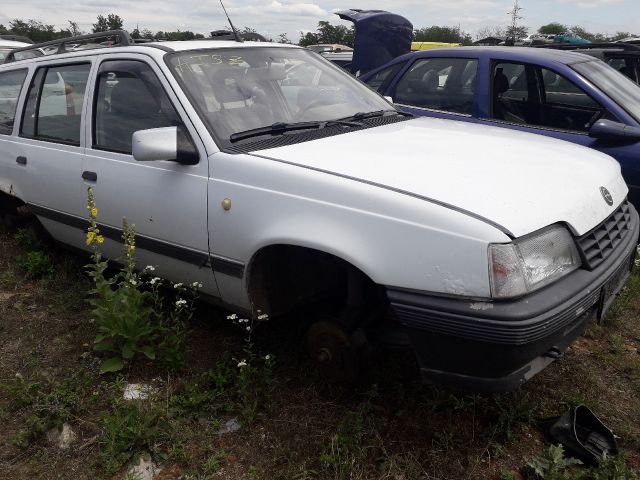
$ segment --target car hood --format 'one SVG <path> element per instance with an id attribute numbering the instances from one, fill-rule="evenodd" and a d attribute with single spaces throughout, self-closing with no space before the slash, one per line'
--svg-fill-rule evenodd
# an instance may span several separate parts
<path id="1" fill-rule="evenodd" d="M 620 172 L 619 164 L 610 157 L 594 150 L 546 137 L 499 128 L 431 118 L 418 118 L 406 121 L 282 147 L 259 151 L 254 154 L 389 189 L 444 205 L 486 220 L 513 237 L 518 237 L 558 222 L 566 222 L 576 235 L 582 235 L 600 223 L 620 205 L 628 191 Z M 613 197 L 613 205 L 607 205 L 600 187 L 606 188 Z"/>

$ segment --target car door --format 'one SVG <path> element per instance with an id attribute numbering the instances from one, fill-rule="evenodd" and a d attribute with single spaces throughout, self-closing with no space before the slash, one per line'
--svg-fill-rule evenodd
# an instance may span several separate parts
<path id="1" fill-rule="evenodd" d="M 424 115 L 455 119 L 462 117 L 471 118 L 475 110 L 475 91 L 478 68 L 478 60 L 473 58 L 445 58 L 435 57 L 417 59 L 403 72 L 398 80 L 390 86 L 386 93 L 393 98 L 394 103 L 402 109 L 418 115 Z"/>
<path id="2" fill-rule="evenodd" d="M 80 175 L 85 146 L 82 132 L 84 127 L 83 110 L 85 106 L 86 88 L 92 63 L 86 59 L 38 65 L 31 78 L 22 114 L 20 130 L 20 141 L 15 144 L 16 163 L 22 170 L 22 200 L 26 202 L 54 238 L 69 245 L 80 246 L 84 243 L 82 229 L 84 225 L 82 218 L 86 215 L 86 193 L 81 186 Z"/>
<path id="3" fill-rule="evenodd" d="M 552 68 L 509 61 L 494 60 L 491 67 L 490 104 L 485 110 L 489 115 L 481 119 L 484 123 L 501 126 L 557 138 L 599 150 L 614 157 L 621 164 L 623 175 L 631 191 L 629 196 L 634 204 L 640 204 L 640 156 L 640 143 L 630 142 L 605 142 L 589 136 L 590 127 L 597 119 L 607 119 L 620 122 L 619 118 L 601 102 L 589 94 L 567 75 Z"/>
<path id="4" fill-rule="evenodd" d="M 160 275 L 177 282 L 201 282 L 204 293 L 219 296 L 209 261 L 207 210 L 208 161 L 203 146 L 162 72 L 147 56 L 133 54 L 125 56 L 101 55 L 92 84 L 91 126 L 87 133 L 87 152 L 82 166 L 85 194 L 88 187 L 93 187 L 99 211 L 98 220 L 107 239 L 104 245 L 105 254 L 113 258 L 121 255 L 121 238 L 123 217 L 136 228 L 137 258 L 140 267 L 147 265 L 157 266 Z M 135 131 L 172 126 L 182 129 L 199 154 L 199 162 L 193 166 L 170 161 L 138 162 L 132 155 L 132 136 Z"/>
<path id="5" fill-rule="evenodd" d="M 24 170 L 23 166 L 17 163 L 17 157 L 14 150 L 16 143 L 16 138 L 12 136 L 15 130 L 18 103 L 22 95 L 23 87 L 29 71 L 25 68 L 11 70 L 0 71 L 0 193 L 21 197 Z M 0 215 L 3 209 L 0 205 Z"/>

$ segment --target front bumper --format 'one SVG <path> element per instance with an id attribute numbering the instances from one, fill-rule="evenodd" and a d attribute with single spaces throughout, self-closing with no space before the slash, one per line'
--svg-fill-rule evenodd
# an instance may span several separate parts
<path id="1" fill-rule="evenodd" d="M 624 238 L 604 261 L 592 270 L 581 269 L 539 291 L 512 301 L 482 302 L 441 297 L 418 292 L 387 288 L 387 295 L 395 313 L 396 319 L 404 326 L 420 364 L 423 379 L 473 391 L 507 391 L 517 387 L 532 377 L 561 355 L 568 346 L 585 331 L 590 319 L 603 316 L 608 307 L 624 285 L 633 266 L 639 234 L 638 213 L 631 207 L 630 229 Z"/>

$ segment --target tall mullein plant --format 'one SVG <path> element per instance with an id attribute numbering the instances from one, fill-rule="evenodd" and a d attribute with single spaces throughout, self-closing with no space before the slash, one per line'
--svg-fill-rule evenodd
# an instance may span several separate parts
<path id="1" fill-rule="evenodd" d="M 89 226 L 87 231 L 86 244 L 92 248 L 92 263 L 86 267 L 95 287 L 90 291 L 91 297 L 89 301 L 93 308 L 93 313 L 98 329 L 98 334 L 94 341 L 94 349 L 114 355 L 101 365 L 101 372 L 111 372 L 120 370 L 137 356 L 143 355 L 150 359 L 155 359 L 156 330 L 152 320 L 154 313 L 149 292 L 142 289 L 140 279 L 135 270 L 135 227 L 123 219 L 123 237 L 124 244 L 123 269 L 109 280 L 104 276 L 109 263 L 103 259 L 98 247 L 105 242 L 97 223 L 98 211 L 93 190 L 89 187 L 88 194 Z"/>

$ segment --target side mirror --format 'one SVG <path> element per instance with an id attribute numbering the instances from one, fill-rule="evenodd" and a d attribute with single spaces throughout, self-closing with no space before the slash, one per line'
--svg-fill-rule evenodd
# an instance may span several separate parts
<path id="1" fill-rule="evenodd" d="M 635 127 L 609 120 L 603 119 L 595 122 L 590 129 L 589 136 L 600 140 L 617 141 L 623 141 L 632 142 L 640 140 L 640 127 Z"/>
<path id="2" fill-rule="evenodd" d="M 140 161 L 157 161 L 161 160 L 170 161 L 174 161 L 186 165 L 196 165 L 199 161 L 199 156 L 197 150 L 189 136 L 182 127 L 165 127 L 153 129 L 140 130 L 133 133 L 132 138 L 132 153 L 135 160 Z"/>

